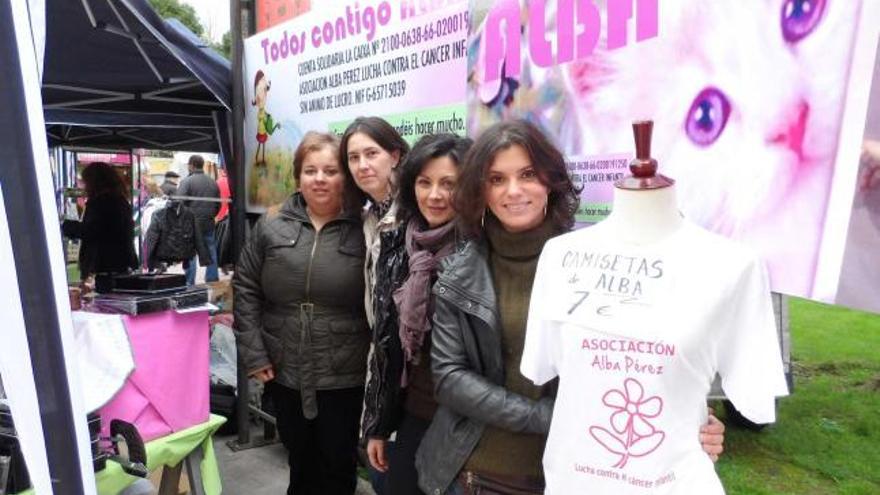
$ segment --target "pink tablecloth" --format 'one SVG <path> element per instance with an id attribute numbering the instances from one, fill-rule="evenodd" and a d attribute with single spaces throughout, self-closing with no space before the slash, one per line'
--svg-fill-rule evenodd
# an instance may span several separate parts
<path id="1" fill-rule="evenodd" d="M 100 410 L 105 435 L 111 420 L 117 418 L 134 423 L 138 428 L 145 442 L 207 421 L 209 417 L 209 322 L 207 310 L 181 314 L 171 310 L 134 316 L 122 316 L 134 353 L 135 370 L 128 378 L 125 385 L 115 397 Z"/>

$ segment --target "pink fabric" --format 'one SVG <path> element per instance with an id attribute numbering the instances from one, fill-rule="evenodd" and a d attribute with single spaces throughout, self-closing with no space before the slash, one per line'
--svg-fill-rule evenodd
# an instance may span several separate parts
<path id="1" fill-rule="evenodd" d="M 100 410 L 104 435 L 108 434 L 110 421 L 116 418 L 135 423 L 145 442 L 207 421 L 209 416 L 209 327 L 207 311 L 179 314 L 172 310 L 135 316 L 122 316 L 131 343 L 136 367 L 124 386 L 111 401 Z"/>
<path id="2" fill-rule="evenodd" d="M 220 171 L 221 174 L 216 183 L 220 192 L 220 199 L 229 199 L 231 196 L 227 173 L 223 170 Z M 230 204 L 225 201 L 221 203 L 221 208 L 215 218 L 216 223 L 220 221 L 227 216 Z"/>

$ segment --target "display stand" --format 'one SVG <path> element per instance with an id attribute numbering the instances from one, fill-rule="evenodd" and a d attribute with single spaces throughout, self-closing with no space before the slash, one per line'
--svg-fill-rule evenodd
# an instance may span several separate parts
<path id="1" fill-rule="evenodd" d="M 219 495 L 221 491 L 221 480 L 213 446 L 212 436 L 227 419 L 213 414 L 207 422 L 154 440 L 146 443 L 147 467 L 150 472 L 162 467 L 163 473 L 159 491 L 159 495 L 176 494 L 181 472 L 185 465 L 192 495 Z M 108 460 L 106 468 L 96 474 L 98 493 L 102 495 L 116 495 L 139 478 L 126 474 L 119 464 Z M 20 495 L 33 495 L 33 490 L 27 490 Z"/>

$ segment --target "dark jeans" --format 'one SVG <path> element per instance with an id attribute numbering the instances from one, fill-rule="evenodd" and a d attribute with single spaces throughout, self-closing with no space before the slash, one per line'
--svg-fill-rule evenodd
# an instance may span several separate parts
<path id="1" fill-rule="evenodd" d="M 213 282 L 219 280 L 219 274 L 217 261 L 218 257 L 215 230 L 208 233 L 203 233 L 203 237 L 211 255 L 211 263 L 206 267 L 205 282 Z M 192 286 L 195 282 L 198 264 L 198 256 L 194 256 L 185 270 L 186 281 L 188 286 Z"/>
<path id="2" fill-rule="evenodd" d="M 389 495 L 424 495 L 418 486 L 418 474 L 415 467 L 415 458 L 417 450 L 430 422 L 406 413 L 403 418 L 397 432 L 396 442 L 388 442 L 388 459 L 389 467 L 386 477 L 384 494 Z"/>
<path id="3" fill-rule="evenodd" d="M 277 428 L 282 441 L 289 453 L 290 481 L 287 495 L 353 495 L 356 487 L 356 454 L 359 424 L 363 395 L 363 387 L 317 391 L 318 416 L 310 421 L 303 416 L 300 391 L 285 387 L 274 382 L 268 382 L 267 387 L 275 406 Z"/>

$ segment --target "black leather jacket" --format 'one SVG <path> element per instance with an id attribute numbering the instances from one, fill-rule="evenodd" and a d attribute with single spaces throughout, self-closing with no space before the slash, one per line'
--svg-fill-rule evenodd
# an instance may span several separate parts
<path id="1" fill-rule="evenodd" d="M 144 250 L 147 257 L 148 267 L 152 269 L 157 267 L 160 262 L 173 263 L 191 260 L 197 253 L 200 265 L 207 266 L 211 264 L 211 253 L 206 243 L 193 212 L 179 201 L 169 201 L 166 206 L 153 214 L 150 225 L 145 238 Z"/>
<path id="2" fill-rule="evenodd" d="M 408 275 L 408 257 L 405 246 L 406 222 L 401 222 L 396 228 L 380 233 L 380 252 L 376 262 L 376 283 L 372 300 L 375 319 L 373 331 L 373 350 L 369 363 L 369 378 L 365 392 L 365 408 L 362 423 L 363 436 L 365 440 L 371 438 L 388 438 L 392 432 L 396 430 L 402 413 L 402 399 L 400 382 L 404 364 L 403 353 L 399 335 L 398 310 L 392 296 L 395 290 L 401 285 Z"/>
<path id="3" fill-rule="evenodd" d="M 432 366 L 436 398 L 440 406 L 418 449 L 416 460 L 420 486 L 427 494 L 439 495 L 444 493 L 462 468 L 479 441 L 487 424 L 515 432 L 548 433 L 554 400 L 548 397 L 535 401 L 507 390 L 503 385 L 505 381 L 501 339 L 500 320 L 488 256 L 488 245 L 483 241 L 468 241 L 443 261 L 440 275 L 434 287 L 435 305 L 432 334 Z"/>

